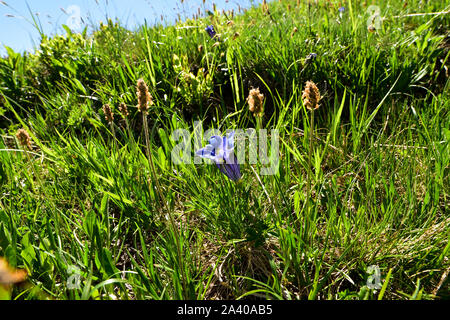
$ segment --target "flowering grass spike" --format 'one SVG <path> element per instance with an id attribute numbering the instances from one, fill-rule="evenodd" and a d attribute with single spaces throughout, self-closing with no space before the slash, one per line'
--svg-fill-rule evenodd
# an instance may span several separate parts
<path id="1" fill-rule="evenodd" d="M 321 96 L 319 90 L 316 85 L 313 81 L 307 81 L 305 87 L 304 91 L 302 92 L 302 96 L 303 102 L 305 106 L 308 110 L 313 110 L 319 108 L 319 104 L 318 104 L 322 97 Z"/>
<path id="2" fill-rule="evenodd" d="M 31 149 L 31 141 L 30 137 L 28 133 L 25 129 L 19 129 L 16 134 L 17 140 L 18 138 L 19 144 L 23 147 L 27 147 L 25 148 Z"/>
<path id="3" fill-rule="evenodd" d="M 264 100 L 264 95 L 260 92 L 259 88 L 254 89 L 253 87 L 249 92 L 249 96 L 247 97 L 247 101 L 249 105 L 249 111 L 252 113 L 256 116 L 262 116 L 264 112 L 264 108 L 263 104 Z"/>

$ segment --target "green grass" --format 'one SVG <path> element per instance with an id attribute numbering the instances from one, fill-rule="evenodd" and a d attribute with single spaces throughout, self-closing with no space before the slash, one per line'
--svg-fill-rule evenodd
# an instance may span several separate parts
<path id="1" fill-rule="evenodd" d="M 242 13 L 222 12 L 170 26 L 144 26 L 132 32 L 112 21 L 97 27 L 95 33 L 68 34 L 44 39 L 34 53 L 21 55 L 10 50 L 0 63 L 0 254 L 14 267 L 28 270 L 28 280 L 6 295 L 14 299 L 449 299 L 449 285 L 449 123 L 449 1 L 387 1 L 378 1 L 383 19 L 381 28 L 369 33 L 367 5 L 358 1 L 342 2 L 346 9 L 340 16 L 338 1 L 298 2 L 294 1 L 269 2 L 268 11 L 259 6 Z M 265 96 L 265 113 L 259 127 L 279 130 L 280 163 L 276 175 L 260 176 L 261 165 L 242 165 L 243 178 L 237 183 L 228 180 L 215 166 L 192 164 L 174 165 L 170 153 L 178 142 L 171 139 L 171 133 L 179 128 L 194 132 L 194 121 L 203 119 L 203 129 L 257 128 L 257 121 L 248 109 L 246 98 L 251 87 L 259 87 Z M 148 113 L 149 144 L 158 186 L 149 163 L 141 113 L 137 111 L 136 82 L 141 77 L 147 82 L 154 102 Z M 315 113 L 312 140 L 310 114 L 302 104 L 302 91 L 307 80 L 315 81 L 323 97 Z M 24 150 L 14 136 L 19 128 L 26 128 L 32 137 L 32 150 Z M 371 290 L 368 266 L 377 265 L 381 273 L 379 289 Z M 106 122 L 101 105 L 109 103 L 115 112 L 114 129 Z M 221 40 L 210 39 L 204 28 L 213 23 Z M 119 115 L 118 104 L 124 102 L 131 113 L 126 121 Z M 307 198 L 308 171 L 311 184 L 311 198 Z M 68 283 L 79 283 L 79 289 L 71 289 Z M 316 59 L 306 59 L 309 53 L 317 53 Z"/>

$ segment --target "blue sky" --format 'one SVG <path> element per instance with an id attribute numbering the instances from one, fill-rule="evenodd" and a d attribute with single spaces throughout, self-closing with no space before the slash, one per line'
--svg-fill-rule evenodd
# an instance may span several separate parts
<path id="1" fill-rule="evenodd" d="M 185 0 L 181 3 L 181 0 L 61 0 L 2 0 L 0 4 L 0 55 L 6 55 L 5 45 L 12 48 L 16 51 L 22 52 L 26 50 L 31 50 L 39 44 L 39 34 L 33 23 L 33 16 L 40 24 L 45 34 L 52 35 L 63 32 L 61 26 L 64 24 L 76 27 L 71 21 L 81 21 L 81 28 L 87 25 L 97 25 L 101 21 L 106 21 L 108 17 L 113 19 L 118 18 L 127 28 L 132 29 L 137 25 L 143 24 L 145 20 L 150 24 L 161 22 L 161 15 L 163 16 L 165 23 L 173 23 L 179 14 L 183 18 L 190 17 L 200 9 L 202 13 L 211 9 L 215 2 L 217 9 L 237 10 L 238 6 L 242 8 L 247 8 L 254 4 L 262 2 L 261 0 L 204 0 Z M 81 20 L 74 19 L 79 9 Z"/>

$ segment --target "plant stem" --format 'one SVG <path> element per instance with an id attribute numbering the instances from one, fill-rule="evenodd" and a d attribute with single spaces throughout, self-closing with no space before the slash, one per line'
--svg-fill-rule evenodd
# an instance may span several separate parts
<path id="1" fill-rule="evenodd" d="M 313 148 L 313 142 L 314 120 L 314 109 L 311 109 L 310 116 L 310 127 L 309 138 L 310 136 L 309 143 L 308 161 L 307 180 L 307 197 L 306 201 L 307 207 L 307 213 L 305 221 L 305 237 L 308 231 L 309 220 L 311 212 L 310 202 L 311 194 L 311 181 L 312 177 L 311 162 Z"/>
<path id="2" fill-rule="evenodd" d="M 115 152 L 116 148 L 116 138 L 114 124 L 113 122 L 110 122 L 110 126 L 112 135 L 113 143 L 113 149 Z"/>
<path id="3" fill-rule="evenodd" d="M 182 277 L 182 284 L 185 297 L 187 300 L 186 277 L 183 265 L 183 260 L 181 256 L 181 246 L 179 237 L 180 237 L 176 227 L 175 221 L 169 207 L 166 202 L 162 193 L 160 184 L 157 178 L 156 172 L 153 161 L 151 153 L 149 136 L 149 132 L 146 112 L 142 112 L 142 116 L 144 131 L 146 146 L 147 156 L 152 174 L 154 183 L 155 183 L 158 194 L 159 201 L 158 202 L 158 210 L 161 216 L 164 216 L 162 208 L 161 202 L 163 202 L 173 230 L 175 237 L 177 252 L 179 266 Z M 151 184 L 149 184 L 150 193 L 151 191 Z"/>

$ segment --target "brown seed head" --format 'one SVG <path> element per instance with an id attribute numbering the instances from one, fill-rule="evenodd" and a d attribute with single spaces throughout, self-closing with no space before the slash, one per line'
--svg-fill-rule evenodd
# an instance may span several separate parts
<path id="1" fill-rule="evenodd" d="M 253 113 L 256 116 L 262 116 L 263 112 L 263 107 L 264 95 L 260 92 L 259 88 L 255 88 L 257 89 L 251 89 L 248 96 L 247 101 L 249 105 L 249 111 Z"/>
<path id="2" fill-rule="evenodd" d="M 31 149 L 31 141 L 30 137 L 28 133 L 25 129 L 19 129 L 17 133 L 16 134 L 17 139 L 19 140 L 19 144 L 23 147 L 25 147 L 29 149 Z"/>
<path id="3" fill-rule="evenodd" d="M 128 109 L 126 104 L 122 102 L 122 103 L 119 104 L 119 110 L 123 117 L 125 118 L 129 116 L 129 114 Z"/>
<path id="4" fill-rule="evenodd" d="M 150 105 L 153 105 L 153 99 L 151 95 L 148 90 L 148 88 L 144 80 L 143 79 L 139 79 L 137 83 L 137 89 L 138 105 L 137 107 L 140 112 L 147 112 L 149 108 Z"/>
<path id="5" fill-rule="evenodd" d="M 262 7 L 262 9 L 263 13 L 267 13 L 268 9 L 267 3 L 266 0 L 263 0 Z"/>
<path id="6" fill-rule="evenodd" d="M 319 102 L 321 98 L 319 90 L 316 85 L 313 81 L 307 81 L 303 92 L 302 95 L 303 102 L 306 108 L 309 110 L 317 109 L 319 107 L 318 102 Z"/>
<path id="7" fill-rule="evenodd" d="M 104 104 L 102 108 L 105 115 L 105 119 L 106 119 L 108 123 L 112 123 L 114 118 L 114 115 L 109 104 Z"/>

